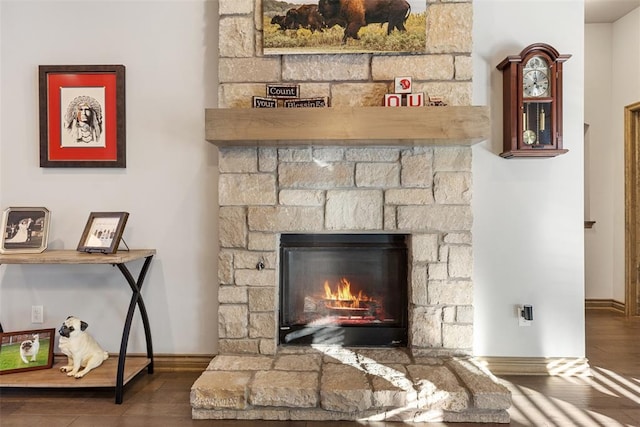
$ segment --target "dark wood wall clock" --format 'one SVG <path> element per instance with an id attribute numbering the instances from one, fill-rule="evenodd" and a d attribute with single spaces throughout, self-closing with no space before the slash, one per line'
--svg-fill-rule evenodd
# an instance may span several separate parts
<path id="1" fill-rule="evenodd" d="M 567 152 L 562 146 L 562 64 L 572 56 L 568 54 L 559 54 L 557 50 L 548 44 L 538 43 L 527 47 L 518 55 L 507 56 L 497 67 L 503 74 L 503 152 L 499 155 L 504 158 L 531 157 L 554 157 Z"/>

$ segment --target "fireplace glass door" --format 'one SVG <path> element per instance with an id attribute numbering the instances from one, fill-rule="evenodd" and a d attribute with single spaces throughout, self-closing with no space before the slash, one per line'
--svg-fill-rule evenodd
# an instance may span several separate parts
<path id="1" fill-rule="evenodd" d="M 407 346 L 407 236 L 400 234 L 283 234 L 281 238 L 280 255 L 280 283 L 279 344 L 287 345 L 333 344 L 347 346 Z"/>

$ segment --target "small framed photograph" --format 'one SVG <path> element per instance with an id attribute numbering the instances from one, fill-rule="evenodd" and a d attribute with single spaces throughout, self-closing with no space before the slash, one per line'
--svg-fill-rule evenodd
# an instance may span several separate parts
<path id="1" fill-rule="evenodd" d="M 125 86 L 125 65 L 70 66 L 62 65 L 46 66 L 42 64 L 39 68 L 40 157 L 40 167 L 47 167 L 126 168 Z"/>
<path id="2" fill-rule="evenodd" d="M 51 329 L 29 330 L 25 331 L 2 333 L 0 335 L 0 375 L 19 372 L 42 369 L 50 369 L 53 365 L 53 351 L 55 336 L 55 329 Z"/>
<path id="3" fill-rule="evenodd" d="M 95 252 L 111 254 L 117 251 L 129 214 L 126 212 L 91 212 L 78 246 L 77 250 L 81 252 Z"/>
<path id="4" fill-rule="evenodd" d="M 43 207 L 11 207 L 3 210 L 2 223 L 3 234 L 1 238 L 0 253 L 42 253 L 47 247 L 50 218 L 50 213 L 48 209 Z"/>

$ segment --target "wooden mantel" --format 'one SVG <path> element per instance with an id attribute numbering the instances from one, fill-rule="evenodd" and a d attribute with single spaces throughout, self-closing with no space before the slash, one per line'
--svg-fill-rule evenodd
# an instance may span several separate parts
<path id="1" fill-rule="evenodd" d="M 488 139 L 490 135 L 489 108 L 484 106 L 443 106 L 439 107 L 352 107 L 345 108 L 205 109 L 206 126 L 205 131 L 207 140 L 220 147 L 229 146 L 276 146 L 299 145 L 471 145 Z"/>

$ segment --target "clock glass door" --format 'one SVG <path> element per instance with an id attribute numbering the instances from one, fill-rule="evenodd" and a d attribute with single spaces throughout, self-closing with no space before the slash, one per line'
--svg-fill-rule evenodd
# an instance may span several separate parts
<path id="1" fill-rule="evenodd" d="M 535 55 L 526 60 L 522 72 L 522 142 L 523 148 L 553 148 L 555 144 L 552 127 L 552 105 L 553 107 L 551 69 L 547 59 L 540 55 Z"/>
<path id="2" fill-rule="evenodd" d="M 523 102 L 523 144 L 531 146 L 541 145 L 546 146 L 553 145 L 553 140 L 550 122 L 551 114 L 551 101 L 545 102 Z"/>

